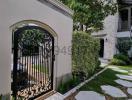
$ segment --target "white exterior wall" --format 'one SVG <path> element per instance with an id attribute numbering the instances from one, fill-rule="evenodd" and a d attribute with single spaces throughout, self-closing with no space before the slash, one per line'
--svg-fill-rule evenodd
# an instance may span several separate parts
<path id="1" fill-rule="evenodd" d="M 111 59 L 113 56 L 115 52 L 115 47 L 116 39 L 116 35 L 118 27 L 118 13 L 117 13 L 113 16 L 114 15 L 109 15 L 106 19 L 105 17 L 104 24 L 104 29 L 98 32 L 92 33 L 93 36 L 97 36 L 99 38 L 104 38 L 104 57 L 102 58 L 107 59 Z"/>
<path id="2" fill-rule="evenodd" d="M 10 93 L 11 75 L 11 51 L 12 31 L 10 28 L 10 26 L 18 22 L 25 20 L 34 20 L 39 21 L 48 25 L 56 32 L 57 36 L 55 42 L 55 44 L 59 46 L 59 48 L 67 47 L 71 46 L 72 34 L 73 21 L 72 18 L 68 17 L 57 11 L 56 11 L 49 7 L 41 3 L 36 0 L 1 0 L 0 3 L 0 95 L 1 93 L 3 94 Z M 71 73 L 71 55 L 61 53 L 60 52 L 58 56 L 56 56 L 55 65 L 54 67 L 55 69 L 54 73 L 56 77 L 58 77 Z"/>
<path id="3" fill-rule="evenodd" d="M 103 38 L 104 40 L 104 55 L 103 59 L 109 59 L 113 58 L 113 56 L 117 51 L 115 46 L 116 44 L 116 39 L 119 38 L 126 37 L 130 37 L 130 32 L 128 31 L 121 32 L 117 32 L 118 30 L 118 23 L 120 24 L 122 23 L 119 23 L 119 14 L 118 12 L 113 16 L 109 15 L 106 19 L 105 17 L 104 24 L 104 29 L 101 31 L 93 33 L 92 35 L 97 37 L 99 38 Z M 130 15 L 132 15 L 131 14 L 130 10 L 131 6 L 127 6 L 129 7 L 125 7 L 125 9 L 129 9 L 129 15 Z M 130 16 L 129 16 L 128 20 L 129 18 L 129 26 L 130 24 Z M 129 52 L 130 56 L 131 54 L 131 49 Z M 118 1 L 116 0 L 112 0 L 116 2 Z M 106 40 L 107 38 L 107 42 Z"/>
<path id="4" fill-rule="evenodd" d="M 131 37 L 130 31 L 125 31 L 123 32 L 117 32 L 116 37 L 119 38 L 127 37 Z"/>

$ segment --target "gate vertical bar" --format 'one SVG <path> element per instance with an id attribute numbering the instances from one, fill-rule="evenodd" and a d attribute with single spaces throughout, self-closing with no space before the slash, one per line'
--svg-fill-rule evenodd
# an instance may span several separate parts
<path id="1" fill-rule="evenodd" d="M 13 95 L 15 100 L 17 99 L 17 70 L 18 56 L 18 32 L 15 32 L 14 35 L 14 53 L 13 51 L 14 55 L 13 58 L 14 56 L 13 61 Z"/>
<path id="2" fill-rule="evenodd" d="M 54 37 L 52 37 L 52 65 L 51 78 L 51 89 L 53 89 L 53 85 L 54 77 L 54 62 L 55 58 L 54 51 Z"/>

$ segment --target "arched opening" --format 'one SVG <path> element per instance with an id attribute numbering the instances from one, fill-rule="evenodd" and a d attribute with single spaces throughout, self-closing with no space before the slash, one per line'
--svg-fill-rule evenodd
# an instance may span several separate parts
<path id="1" fill-rule="evenodd" d="M 21 99 L 19 98 L 26 99 L 32 99 L 44 94 L 52 90 L 53 90 L 53 80 L 54 54 L 54 36 L 56 35 L 54 31 L 50 28 L 44 29 L 46 28 L 43 27 L 48 25 L 43 25 L 32 23 L 28 23 L 24 21 L 24 23 L 22 23 L 20 22 L 15 25 L 12 26 L 13 31 L 12 40 L 12 59 L 13 63 L 12 64 L 12 89 L 13 95 L 15 99 Z"/>

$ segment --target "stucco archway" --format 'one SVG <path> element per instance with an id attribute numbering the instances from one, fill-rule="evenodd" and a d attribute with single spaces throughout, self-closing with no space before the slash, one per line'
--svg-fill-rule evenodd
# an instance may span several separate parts
<path id="1" fill-rule="evenodd" d="M 14 31 L 18 28 L 23 27 L 27 25 L 35 25 L 40 27 L 46 30 L 50 33 L 55 37 L 57 37 L 57 33 L 48 25 L 42 22 L 34 20 L 25 20 L 17 22 L 16 23 L 10 26 L 10 30 L 13 31 Z"/>
<path id="2" fill-rule="evenodd" d="M 56 33 L 49 25 L 42 23 L 38 21 L 30 20 L 23 20 L 25 21 L 21 21 L 14 24 L 10 27 L 11 32 L 12 30 L 13 36 L 14 37 L 16 31 L 19 31 L 19 29 L 23 29 L 25 27 L 32 27 L 42 30 L 44 29 L 45 30 L 53 36 L 55 41 L 54 44 L 55 46 L 57 42 L 56 43 L 57 38 L 57 34 Z M 56 74 L 54 71 L 53 80 L 54 78 L 53 86 L 54 84 L 53 89 L 56 87 L 54 87 L 55 85 L 55 80 Z M 13 40 L 11 41 L 15 41 L 14 40 L 12 37 Z M 54 67 L 55 69 L 55 66 Z"/>

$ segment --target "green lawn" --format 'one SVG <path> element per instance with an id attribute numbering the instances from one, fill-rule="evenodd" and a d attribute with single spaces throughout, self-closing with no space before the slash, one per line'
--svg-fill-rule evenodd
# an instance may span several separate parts
<path id="1" fill-rule="evenodd" d="M 101 93 L 103 93 L 100 86 L 102 85 L 106 85 L 110 84 L 108 85 L 118 86 L 118 84 L 113 81 L 117 79 L 117 78 L 115 74 L 121 74 L 117 72 L 110 69 L 107 69 L 107 70 L 98 76 L 93 80 L 88 83 L 79 89 L 80 90 L 86 91 L 90 90 L 91 91 L 95 91 Z"/>
<path id="2" fill-rule="evenodd" d="M 125 74 L 123 73 L 122 73 L 115 71 L 111 70 L 113 69 L 108 68 L 107 70 L 102 73 L 94 79 L 85 85 L 80 88 L 79 90 L 82 91 L 95 91 L 100 93 L 103 94 L 103 91 L 101 89 L 101 85 L 111 85 L 117 87 L 122 87 L 120 85 L 114 82 L 114 80 L 118 79 L 116 76 L 116 74 Z M 132 66 L 116 66 L 118 67 L 125 70 L 130 70 L 128 71 L 132 70 Z"/>
<path id="3" fill-rule="evenodd" d="M 48 70 L 45 66 L 41 65 L 34 65 L 33 68 L 35 68 L 37 71 L 48 74 Z"/>

